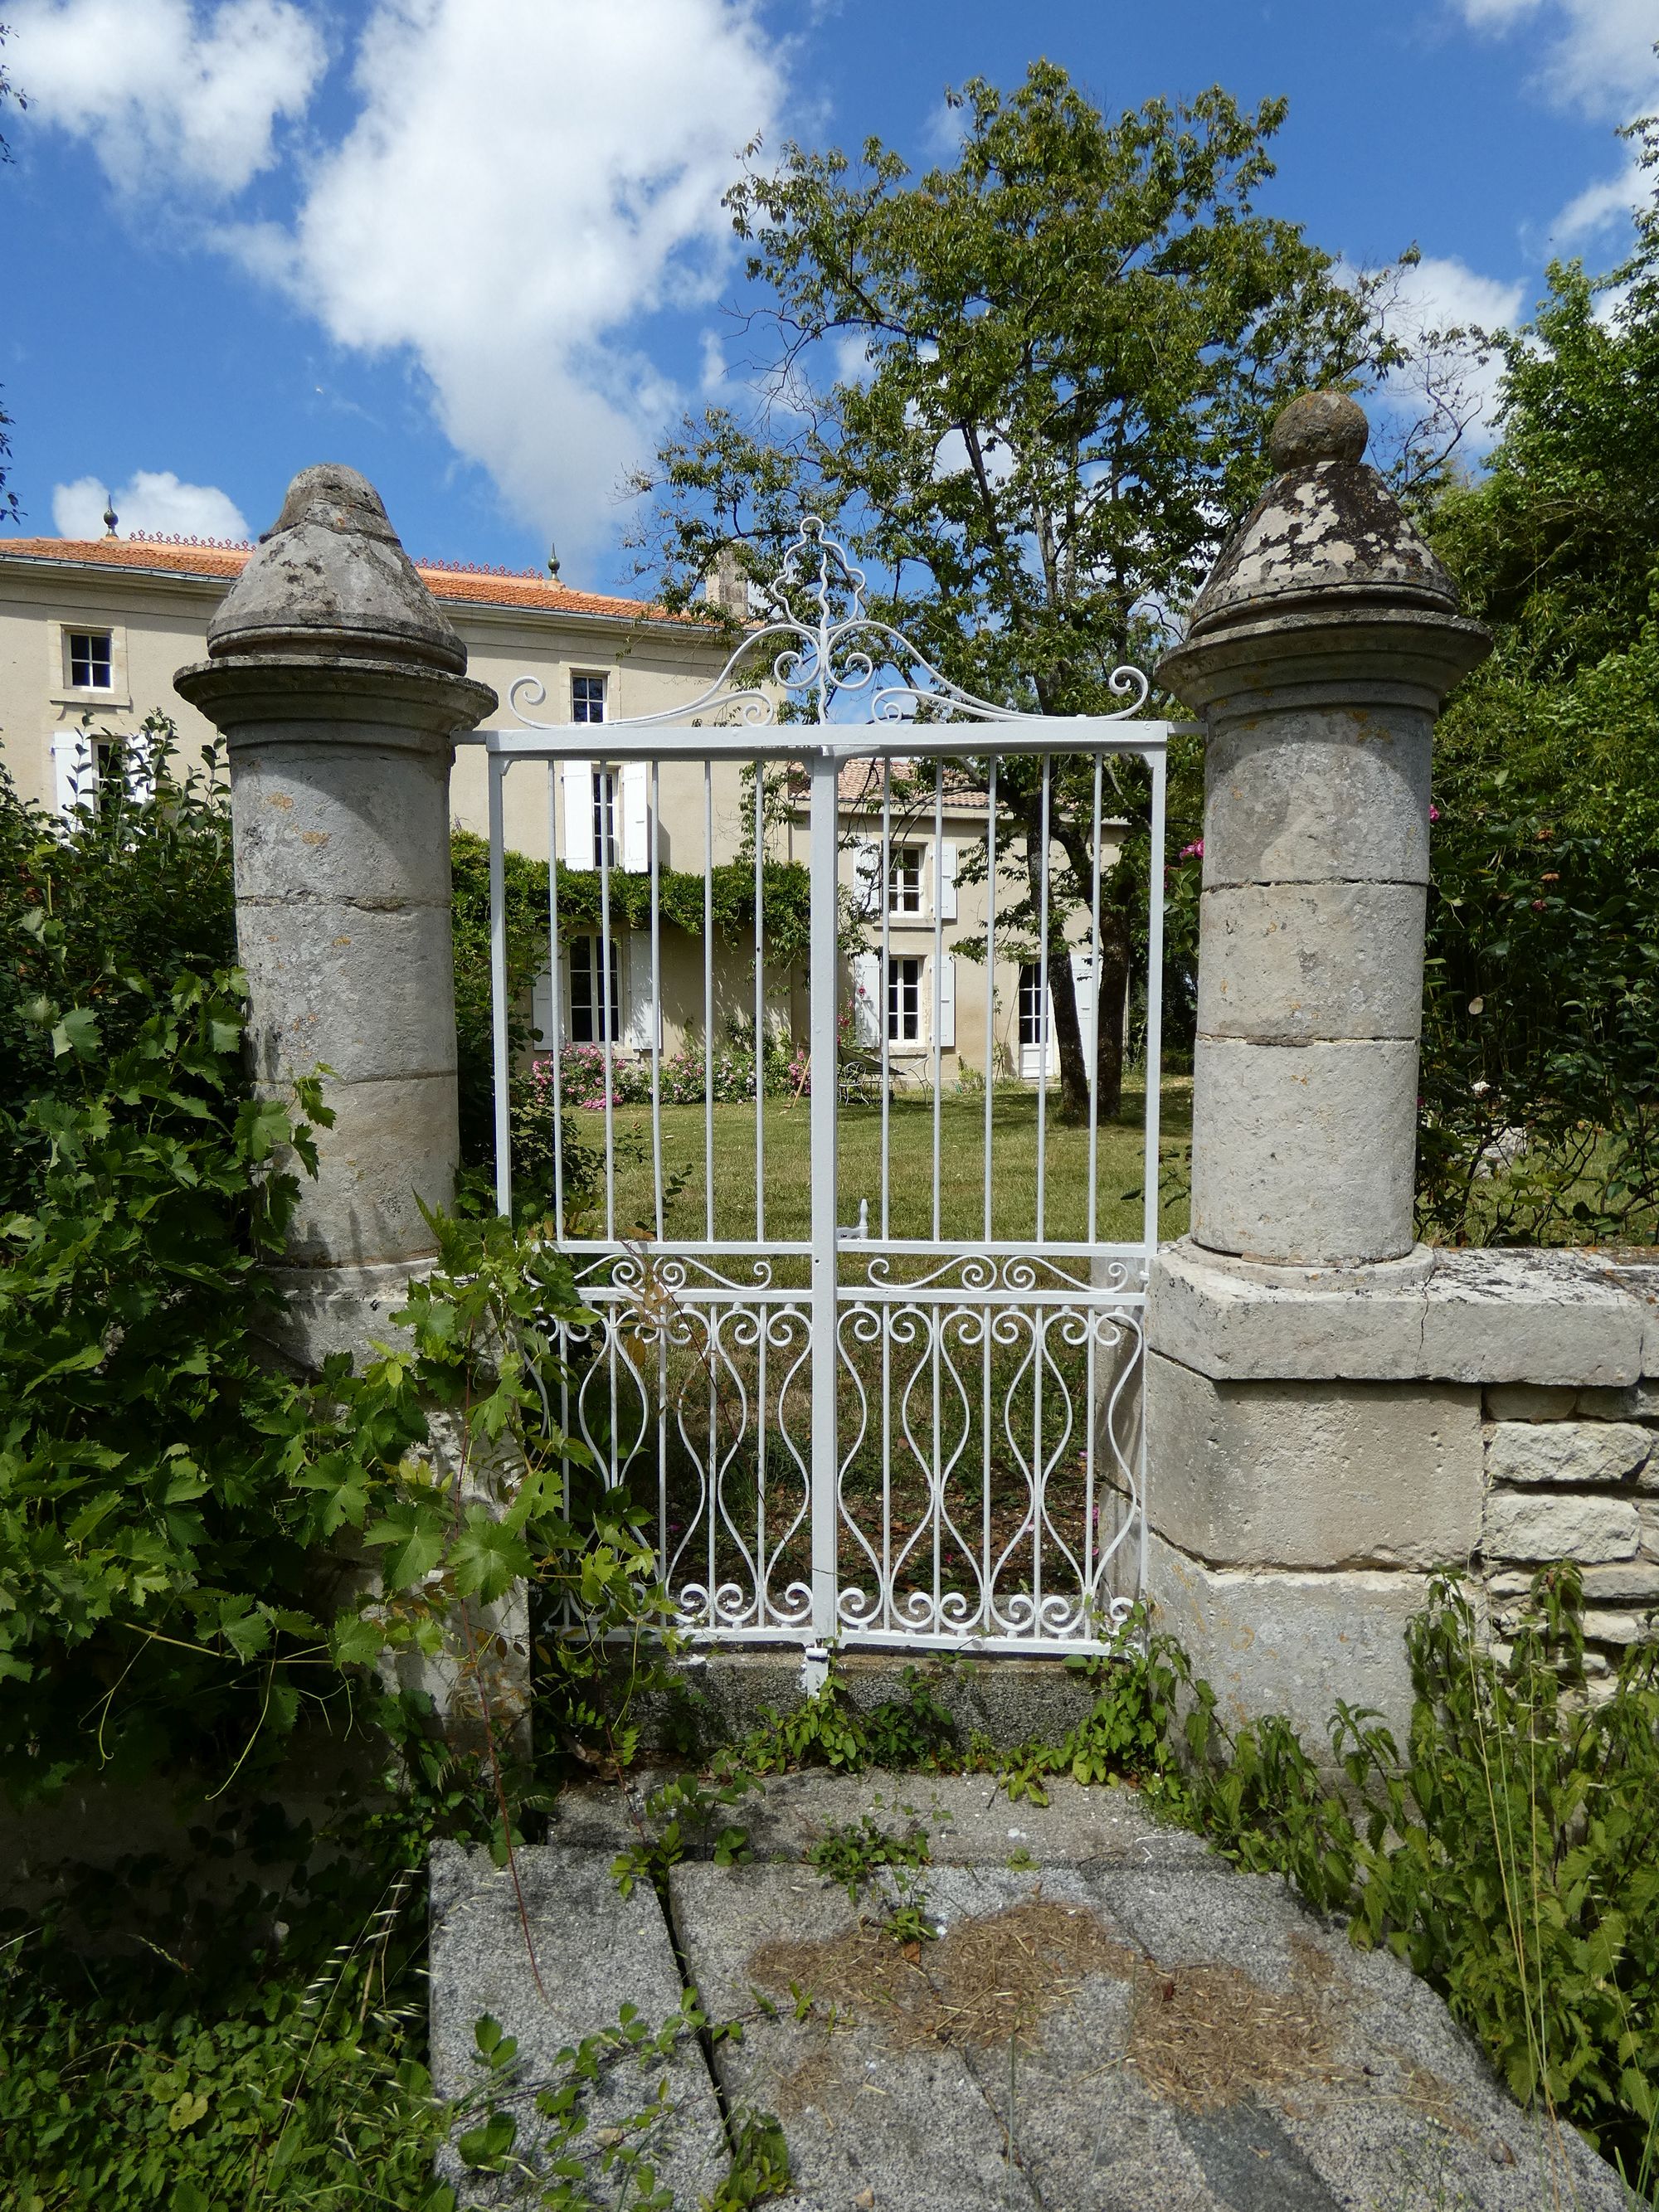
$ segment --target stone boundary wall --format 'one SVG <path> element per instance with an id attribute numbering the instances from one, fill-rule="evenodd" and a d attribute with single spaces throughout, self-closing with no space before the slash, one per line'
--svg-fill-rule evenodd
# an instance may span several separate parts
<path id="1" fill-rule="evenodd" d="M 1479 1564 L 1498 1634 L 1509 1626 L 1539 1564 L 1570 1558 L 1582 1567 L 1585 1598 L 1586 1668 L 1593 1680 L 1610 1678 L 1623 1649 L 1652 1631 L 1646 1616 L 1659 1606 L 1659 1382 L 1645 1380 L 1625 1386 L 1567 1387 L 1510 1383 L 1493 1385 L 1484 1392 L 1482 1437 L 1485 1486 Z"/>
<path id="2" fill-rule="evenodd" d="M 1431 1252 L 1363 1270 L 1274 1270 L 1220 1259 L 1184 1239 L 1159 1252 L 1147 1322 L 1148 1589 L 1159 1623 L 1179 1636 L 1233 1717 L 1286 1712 L 1318 1747 L 1338 1698 L 1380 1711 L 1398 1730 L 1409 1718 L 1411 1695 L 1403 1638 L 1437 1568 L 1461 1568 L 1486 1595 L 1500 1638 L 1537 1565 L 1567 1557 L 1584 1569 L 1589 1672 L 1606 1681 L 1659 1594 L 1659 1266 L 1590 1252 L 1501 1249 Z"/>

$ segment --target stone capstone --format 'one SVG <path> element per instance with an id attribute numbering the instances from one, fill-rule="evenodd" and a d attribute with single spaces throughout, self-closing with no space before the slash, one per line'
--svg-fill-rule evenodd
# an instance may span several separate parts
<path id="1" fill-rule="evenodd" d="M 402 549 L 374 487 L 356 471 L 340 464 L 319 464 L 299 471 L 290 484 L 279 515 L 208 625 L 209 657 L 286 654 L 325 649 L 337 653 L 387 655 L 462 676 L 466 668 L 466 649 Z"/>
<path id="2" fill-rule="evenodd" d="M 1495 1419 L 1554 1419 L 1587 1402 L 1581 1391 L 1632 1392 L 1604 1401 L 1626 1418 L 1640 1411 L 1644 1302 L 1626 1290 L 1621 1274 L 1592 1255 L 1565 1250 L 1434 1250 L 1423 1246 L 1400 1261 L 1364 1267 L 1261 1267 L 1201 1249 L 1185 1237 L 1160 1248 L 1152 1271 L 1146 1323 L 1150 1346 L 1216 1380 L 1319 1379 L 1404 1380 L 1417 1377 L 1486 1384 L 1487 1408 Z M 1519 1386 L 1520 1398 L 1499 1400 L 1499 1386 Z"/>

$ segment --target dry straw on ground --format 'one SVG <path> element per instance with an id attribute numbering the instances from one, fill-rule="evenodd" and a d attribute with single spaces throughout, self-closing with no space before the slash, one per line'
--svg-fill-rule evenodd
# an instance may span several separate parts
<path id="1" fill-rule="evenodd" d="M 996 1914 L 957 1921 L 936 1944 L 902 1943 L 868 1922 L 835 1938 L 766 1944 L 751 1959 L 750 1973 L 760 1987 L 810 1996 L 819 2012 L 878 2025 L 900 2049 L 960 2046 L 981 2049 L 1036 2039 L 1043 2015 L 1071 2002 L 1096 1975 L 1128 1984 L 1131 1998 L 1123 2058 L 1159 2096 L 1194 2112 L 1213 2111 L 1266 2090 L 1344 2077 L 1326 2015 L 1332 1965 L 1313 1943 L 1297 1944 L 1291 1986 L 1283 1991 L 1265 1989 L 1236 1967 L 1217 1965 L 1162 1966 L 1139 1948 L 1110 1933 L 1090 1909 L 1045 1899 L 1037 1895 Z"/>

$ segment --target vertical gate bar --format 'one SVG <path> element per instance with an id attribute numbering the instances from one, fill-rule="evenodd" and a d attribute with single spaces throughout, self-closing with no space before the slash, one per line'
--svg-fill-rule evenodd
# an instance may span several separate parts
<path id="1" fill-rule="evenodd" d="M 823 749 L 811 757 L 811 849 L 809 1001 L 811 1060 L 811 1145 L 812 1368 L 811 1382 L 811 1577 L 813 1632 L 819 1644 L 827 1644 L 837 1626 L 838 1397 L 837 1104 L 836 1030 L 837 1000 L 837 763 L 833 753 Z"/>
<path id="2" fill-rule="evenodd" d="M 765 1243 L 764 1142 L 764 975 L 763 927 L 764 762 L 755 761 L 754 878 L 754 1066 L 756 1124 L 756 1242 Z"/>
<path id="3" fill-rule="evenodd" d="M 891 991 L 890 918 L 892 848 L 891 844 L 891 779 L 893 763 L 890 758 L 882 761 L 883 809 L 878 898 L 881 921 L 881 952 L 877 1004 L 880 1056 L 880 1234 L 884 1241 L 890 1237 L 890 1066 Z"/>
<path id="4" fill-rule="evenodd" d="M 993 1237 L 993 1119 L 994 1079 L 995 944 L 997 855 L 998 757 L 994 754 L 990 762 L 988 790 L 984 1104 L 983 1234 L 988 1245 Z M 994 1613 L 992 1499 L 994 1472 L 993 1351 L 994 1308 L 987 1305 L 982 1313 L 982 1485 L 981 1513 L 983 1632 L 991 1632 Z M 1018 1036 L 1017 998 L 1015 1037 Z"/>
<path id="5" fill-rule="evenodd" d="M 663 1026 L 660 963 L 659 763 L 653 759 L 650 764 L 649 796 L 651 1018 L 652 1143 L 654 1231 L 657 1243 L 660 1245 L 665 1235 L 661 1109 L 661 1049 Z"/>
<path id="6" fill-rule="evenodd" d="M 993 1237 L 993 1107 L 994 1054 L 996 872 L 997 866 L 997 800 L 998 757 L 994 754 L 990 763 L 988 793 L 986 975 L 985 1018 L 984 1180 L 983 1234 L 988 1244 Z M 1015 1036 L 1018 1033 L 1016 1018 Z"/>
<path id="7" fill-rule="evenodd" d="M 1092 800 L 1092 875 L 1090 947 L 1093 980 L 1091 1030 L 1089 1048 L 1089 1088 L 1090 1117 L 1087 1175 L 1088 1205 L 1085 1241 L 1093 1243 L 1098 1234 L 1097 1181 L 1098 1177 L 1098 1079 L 1100 1052 L 1103 965 L 1101 932 L 1101 844 L 1103 760 L 1097 750 L 1094 769 Z"/>
<path id="8" fill-rule="evenodd" d="M 1085 1309 L 1086 1338 L 1085 1408 L 1085 1523 L 1084 1567 L 1078 1632 L 1087 1633 L 1089 1627 L 1087 1614 L 1096 1576 L 1095 1562 L 1098 1547 L 1097 1521 L 1097 1335 L 1099 1316 L 1096 1309 Z"/>
<path id="9" fill-rule="evenodd" d="M 507 1025 L 503 786 L 507 761 L 494 754 L 488 757 L 489 876 L 495 1196 L 498 1214 L 510 1217 L 512 1207 L 512 1176 L 510 1146 L 510 1063 Z"/>
<path id="10" fill-rule="evenodd" d="M 557 817 L 558 763 L 550 759 L 548 766 L 549 914 L 550 963 L 550 1054 L 553 1132 L 553 1163 L 556 1237 L 561 1243 L 565 1237 L 562 1114 L 562 994 L 561 987 L 557 889 L 558 860 Z"/>
<path id="11" fill-rule="evenodd" d="M 617 1019 L 611 980 L 611 934 L 610 884 L 613 798 L 612 771 L 601 762 L 594 766 L 598 825 L 596 839 L 600 878 L 600 933 L 598 963 L 599 973 L 604 1086 L 604 1119 L 605 1159 L 605 1235 L 608 1241 L 615 1239 L 614 1048 L 612 1031 Z M 617 1441 L 613 1422 L 611 1445 L 613 1464 Z"/>
<path id="12" fill-rule="evenodd" d="M 1162 992 L 1164 923 L 1166 757 L 1161 749 L 1152 754 L 1152 800 L 1150 830 L 1145 1118 L 1144 1223 L 1143 1237 L 1146 1248 L 1145 1282 L 1158 1242 L 1160 1179 Z"/>
<path id="13" fill-rule="evenodd" d="M 890 919 L 892 892 L 891 785 L 894 763 L 890 756 L 882 761 L 883 800 L 879 884 L 881 953 L 877 1008 L 880 1052 L 880 1234 L 884 1241 L 890 1236 L 890 1036 L 892 1023 L 892 965 L 890 948 Z M 881 1583 L 878 1595 L 879 1616 L 884 1626 L 892 1624 L 891 1377 L 892 1310 L 890 1305 L 877 1304 L 881 1334 L 881 1403 L 882 1492 Z"/>
<path id="14" fill-rule="evenodd" d="M 668 1347 L 666 1329 L 659 1326 L 657 1332 L 658 1370 L 658 1469 L 659 1515 L 655 1549 L 659 1579 L 666 1585 L 671 1563 L 672 1541 L 669 1522 L 668 1471 Z"/>
<path id="15" fill-rule="evenodd" d="M 714 1086 L 713 883 L 714 850 L 712 780 L 713 762 L 710 758 L 703 763 L 703 783 L 705 842 L 703 919 L 704 1108 L 705 1121 L 704 1141 L 706 1196 L 706 1238 L 712 1244 L 715 1235 L 714 1153 Z"/>
<path id="16" fill-rule="evenodd" d="M 936 1243 L 941 1237 L 942 1045 L 941 1039 L 943 995 L 943 921 L 941 880 L 944 837 L 943 757 L 935 760 L 933 870 L 933 945 L 931 1030 L 933 1089 L 932 1164 L 932 1237 Z M 935 1389 L 937 1394 L 937 1341 L 935 1345 Z"/>
<path id="17" fill-rule="evenodd" d="M 1040 1244 L 1045 1237 L 1048 1054 L 1053 1033 L 1049 965 L 1049 860 L 1052 781 L 1050 757 L 1044 756 L 1042 763 L 1040 817 L 1039 980 L 1039 1086 L 1037 1093 L 1035 1238 Z"/>

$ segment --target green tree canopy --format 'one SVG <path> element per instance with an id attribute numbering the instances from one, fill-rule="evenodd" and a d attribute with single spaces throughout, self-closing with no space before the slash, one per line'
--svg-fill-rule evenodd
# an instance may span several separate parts
<path id="1" fill-rule="evenodd" d="M 750 420 L 720 408 L 687 422 L 638 481 L 655 503 L 642 543 L 672 603 L 684 605 L 729 551 L 763 579 L 807 507 L 836 523 L 878 581 L 872 611 L 905 630 L 948 678 L 1002 704 L 1058 715 L 1115 711 L 1112 670 L 1150 655 L 1264 478 L 1267 422 L 1288 397 L 1310 386 L 1362 380 L 1395 356 L 1377 330 L 1371 283 L 1346 282 L 1296 224 L 1257 210 L 1285 101 L 1244 111 L 1218 87 L 1183 103 L 1157 100 L 1109 120 L 1051 63 L 1037 62 L 1010 94 L 977 79 L 953 97 L 964 132 L 957 160 L 915 178 L 897 155 L 872 138 L 858 159 L 787 145 L 775 169 L 750 166 L 727 198 L 757 296 L 748 325 L 768 337 L 760 403 Z M 1104 884 L 1098 1102 L 1103 1115 L 1118 1109 L 1121 1019 L 1145 836 Z M 1051 904 L 1051 952 L 1063 952 L 1066 918 L 1095 894 L 1090 760 L 1057 770 L 1054 829 L 1066 857 Z M 1065 1109 L 1086 1111 L 1088 1085 L 1068 962 L 1050 960 Z M 1034 857 L 1041 798 L 1036 764 L 1004 763 L 999 796 Z M 1144 780 L 1120 770 L 1108 811 L 1145 822 Z M 1034 883 L 1003 912 L 1011 932 L 1037 927 Z"/>
<path id="2" fill-rule="evenodd" d="M 1446 1236 L 1650 1237 L 1659 1188 L 1659 202 L 1639 211 L 1633 252 L 1605 275 L 1558 263 L 1534 324 L 1504 338 L 1498 439 L 1483 479 L 1443 495 L 1428 525 L 1472 611 L 1493 625 L 1496 649 L 1450 702 L 1437 736 L 1435 849 L 1424 1061 L 1423 1201 L 1430 1224 Z M 1659 159 L 1659 125 L 1635 125 L 1650 169 Z M 1492 1167 L 1524 1144 L 1523 1165 L 1495 1188 Z"/>

